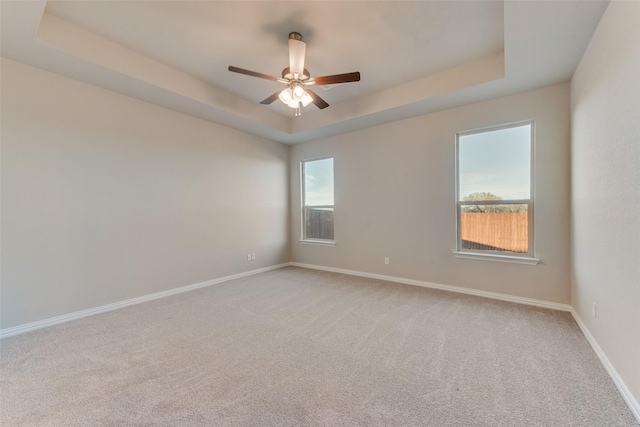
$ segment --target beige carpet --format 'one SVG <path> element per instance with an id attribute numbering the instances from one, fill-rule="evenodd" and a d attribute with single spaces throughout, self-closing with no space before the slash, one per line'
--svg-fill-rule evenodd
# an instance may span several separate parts
<path id="1" fill-rule="evenodd" d="M 1 421 L 3 426 L 122 426 L 126 425 L 287 426 L 317 425 L 328 426 L 627 426 L 638 425 L 609 377 L 568 313 L 344 275 L 293 268 L 285 268 L 9 338 L 1 341 Z"/>

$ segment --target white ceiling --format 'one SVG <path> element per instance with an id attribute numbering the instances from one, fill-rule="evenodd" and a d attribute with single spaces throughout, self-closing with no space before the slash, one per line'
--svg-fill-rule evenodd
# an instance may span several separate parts
<path id="1" fill-rule="evenodd" d="M 7 57 L 147 101 L 286 143 L 295 143 L 569 80 L 575 69 L 605 9 L 607 1 L 423 1 L 349 2 L 137 1 L 1 1 L 1 54 Z M 332 105 L 323 111 L 312 105 L 305 108 L 301 118 L 293 118 L 293 111 L 277 101 L 267 107 L 258 103 L 283 85 L 226 71 L 229 64 L 278 77 L 288 63 L 287 36 L 290 31 L 300 32 L 307 43 L 307 67 L 314 76 L 360 71 L 361 81 L 315 90 Z"/>

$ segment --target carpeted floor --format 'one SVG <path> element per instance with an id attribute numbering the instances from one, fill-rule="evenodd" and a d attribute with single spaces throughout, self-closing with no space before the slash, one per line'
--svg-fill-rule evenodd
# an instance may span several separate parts
<path id="1" fill-rule="evenodd" d="M 5 426 L 119 426 L 123 425 L 282 426 L 322 425 L 331 426 L 630 426 L 638 424 L 582 334 L 568 313 L 357 277 L 290 267 L 244 278 L 1 340 L 1 424 Z"/>

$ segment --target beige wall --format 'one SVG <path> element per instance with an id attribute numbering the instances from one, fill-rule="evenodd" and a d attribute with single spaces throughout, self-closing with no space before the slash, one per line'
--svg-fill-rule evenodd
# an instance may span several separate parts
<path id="1" fill-rule="evenodd" d="M 223 276 L 287 262 L 290 256 L 288 238 L 288 147 L 280 144 L 4 59 L 2 63 L 2 156 L 1 160 L 2 220 L 1 328 L 6 328 Z M 245 255 L 253 251 L 257 261 L 248 262 Z"/>
<path id="2" fill-rule="evenodd" d="M 568 237 L 569 87 L 563 84 L 401 121 L 288 148 L 276 143 L 3 59 L 2 96 L 2 328 L 22 324 L 180 286 L 292 260 L 307 263 L 408 278 L 563 303 L 569 303 Z M 455 258 L 454 138 L 457 131 L 534 118 L 536 122 L 536 255 L 543 260 L 537 267 Z M 298 169 L 300 159 L 335 155 L 336 181 L 336 247 L 298 244 L 300 226 Z M 291 187 L 291 210 L 287 209 L 287 181 Z M 258 260 L 246 262 L 247 252 L 256 252 Z M 293 249 L 289 255 L 289 214 Z M 385 256 L 391 257 L 391 265 L 382 264 Z"/>
<path id="3" fill-rule="evenodd" d="M 640 2 L 625 2 L 611 1 L 572 80 L 572 246 L 573 260 L 572 305 L 636 400 L 636 412 L 640 409 L 640 275 L 640 28 Z M 597 305 L 597 319 L 591 314 L 594 301 Z"/>
<path id="4" fill-rule="evenodd" d="M 407 278 L 568 304 L 570 300 L 569 255 L 569 84 L 562 84 L 409 119 L 295 146 L 291 150 L 291 185 L 292 261 Z M 456 239 L 455 182 L 455 132 L 528 119 L 536 119 L 535 159 L 536 163 L 535 228 L 536 254 L 543 262 L 533 266 L 454 258 L 453 253 Z M 299 166 L 300 160 L 333 155 L 335 174 L 335 247 L 310 245 L 296 242 L 300 236 L 300 199 Z M 383 265 L 384 257 L 390 257 L 391 265 Z"/>

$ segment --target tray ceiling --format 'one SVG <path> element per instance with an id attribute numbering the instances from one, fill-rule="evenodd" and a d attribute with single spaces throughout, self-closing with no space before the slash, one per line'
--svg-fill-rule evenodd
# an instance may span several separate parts
<path id="1" fill-rule="evenodd" d="M 559 82 L 569 81 L 606 7 L 607 2 L 521 1 L 296 2 L 86 1 L 2 1 L 2 54 L 3 56 L 170 108 L 286 143 L 304 141 Z M 362 81 L 318 89 L 318 93 L 332 105 L 323 111 L 311 105 L 303 109 L 303 117 L 293 118 L 293 111 L 277 101 L 268 107 L 257 103 L 281 87 L 278 83 L 231 73 L 226 70 L 229 64 L 277 76 L 288 65 L 287 36 L 290 31 L 300 32 L 307 43 L 307 67 L 314 76 L 360 71 Z"/>

